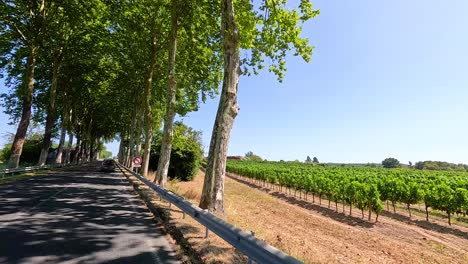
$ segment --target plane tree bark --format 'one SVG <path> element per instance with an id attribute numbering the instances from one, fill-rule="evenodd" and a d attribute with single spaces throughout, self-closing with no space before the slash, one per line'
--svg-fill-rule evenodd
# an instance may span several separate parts
<path id="1" fill-rule="evenodd" d="M 226 158 L 232 126 L 239 110 L 237 103 L 237 94 L 239 77 L 241 73 L 241 65 L 243 74 L 250 75 L 252 70 L 255 75 L 265 67 L 265 58 L 268 58 L 268 70 L 276 75 L 279 81 L 283 79 L 286 68 L 285 56 L 292 50 L 295 56 L 301 56 L 305 61 L 309 61 L 312 54 L 313 47 L 308 45 L 308 40 L 300 37 L 302 23 L 319 14 L 319 10 L 314 10 L 312 4 L 308 1 L 300 1 L 298 8 L 292 9 L 286 6 L 286 1 L 270 1 L 266 0 L 258 2 L 258 8 L 248 1 L 221 0 L 221 34 L 223 39 L 224 76 L 218 109 L 212 133 L 202 195 L 200 203 L 200 207 L 219 212 L 224 212 L 224 183 L 226 164 Z M 247 50 L 246 57 L 240 60 L 240 48 Z"/>
<path id="2" fill-rule="evenodd" d="M 11 56 L 7 56 L 13 60 L 21 59 L 26 57 L 26 62 L 24 74 L 22 76 L 19 91 L 21 95 L 21 116 L 11 148 L 11 154 L 8 163 L 8 168 L 14 168 L 18 167 L 31 117 L 34 89 L 34 82 L 36 62 L 46 26 L 46 18 L 50 2 L 43 0 L 41 1 L 34 1 L 26 3 L 20 2 L 12 3 L 8 1 L 4 1 L 0 2 L 0 14 L 2 18 L 0 23 L 1 27 L 0 33 L 2 38 L 5 37 L 3 44 L 10 43 L 17 43 L 17 47 L 9 47 L 4 50 L 2 46 L 2 53 L 9 50 Z M 21 66 L 21 63 L 16 64 Z"/>
<path id="3" fill-rule="evenodd" d="M 142 170 L 142 175 L 145 176 L 147 175 L 149 166 L 149 161 L 151 149 L 151 145 L 153 136 L 153 128 L 154 124 L 152 109 L 151 99 L 151 95 L 154 71 L 156 67 L 157 61 L 158 52 L 157 41 L 157 33 L 153 32 L 152 40 L 151 44 L 150 63 L 149 63 L 145 80 L 144 93 L 143 97 L 144 103 L 143 105 L 144 109 L 145 133 L 144 153 L 143 157 Z"/>
<path id="4" fill-rule="evenodd" d="M 22 100 L 22 110 L 21 119 L 18 126 L 11 149 L 11 155 L 8 164 L 8 168 L 17 168 L 19 165 L 20 158 L 25 140 L 30 121 L 33 95 L 34 85 L 34 74 L 36 61 L 37 51 L 37 47 L 35 46 L 30 47 L 29 55 L 27 61 L 26 68 L 25 89 L 21 92 L 23 93 Z"/>
<path id="5" fill-rule="evenodd" d="M 156 174 L 158 179 L 158 183 L 163 187 L 166 185 L 170 160 L 172 145 L 174 124 L 174 120 L 176 113 L 176 94 L 177 90 L 176 67 L 177 40 L 178 28 L 178 19 L 177 0 L 172 0 L 171 15 L 171 28 L 169 42 L 169 69 L 167 89 L 166 111 L 164 119 L 164 125 L 162 142 L 160 151 L 160 155 Z"/>
<path id="6" fill-rule="evenodd" d="M 235 18 L 234 5 L 232 0 L 222 0 L 221 13 L 222 11 L 222 29 L 224 57 L 224 76 L 220 100 L 211 139 L 206 170 L 202 195 L 200 203 L 200 207 L 208 210 L 224 213 L 224 181 L 226 170 L 226 158 L 231 131 L 236 116 L 237 116 L 239 109 L 237 102 L 237 94 L 240 71 L 239 30 Z"/>
<path id="7" fill-rule="evenodd" d="M 44 165 L 46 162 L 49 151 L 51 140 L 52 130 L 56 120 L 56 98 L 59 74 L 60 72 L 60 68 L 62 57 L 63 47 L 59 47 L 54 54 L 53 62 L 52 69 L 53 67 L 52 78 L 52 82 L 49 91 L 49 100 L 46 120 L 45 131 L 43 139 L 42 147 L 38 163 L 39 166 Z"/>

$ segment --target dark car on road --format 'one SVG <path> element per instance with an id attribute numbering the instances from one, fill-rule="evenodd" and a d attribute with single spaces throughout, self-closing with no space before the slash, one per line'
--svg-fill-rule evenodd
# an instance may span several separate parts
<path id="1" fill-rule="evenodd" d="M 110 159 L 107 159 L 103 161 L 100 168 L 100 171 L 107 172 L 114 172 L 115 170 L 115 164 L 114 160 Z"/>

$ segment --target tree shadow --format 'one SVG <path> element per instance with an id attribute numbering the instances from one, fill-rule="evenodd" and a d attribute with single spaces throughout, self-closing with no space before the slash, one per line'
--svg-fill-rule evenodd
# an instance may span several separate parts
<path id="1" fill-rule="evenodd" d="M 387 217 L 403 222 L 410 224 L 413 224 L 424 229 L 434 231 L 441 233 L 454 235 L 464 239 L 468 239 L 468 233 L 458 229 L 446 226 L 444 226 L 434 222 L 429 222 L 424 220 L 412 219 L 408 216 L 403 215 L 386 211 L 382 211 L 381 215 Z"/>
<path id="2" fill-rule="evenodd" d="M 358 226 L 366 228 L 372 228 L 375 224 L 357 217 L 346 215 L 333 209 L 324 207 L 320 205 L 312 203 L 311 201 L 306 201 L 269 188 L 256 185 L 243 179 L 229 175 L 227 176 L 232 179 L 244 184 L 248 185 L 249 187 L 264 191 L 273 196 L 284 201 L 297 206 L 301 207 L 305 209 L 314 211 L 332 219 L 351 226 Z"/>
<path id="3" fill-rule="evenodd" d="M 250 182 L 238 177 L 227 175 L 232 179 L 256 189 L 264 191 L 275 197 L 287 202 L 301 207 L 307 209 L 316 211 L 333 219 L 352 226 L 359 226 L 369 228 L 373 226 L 374 224 L 357 217 L 355 217 L 336 212 L 334 209 L 326 208 L 308 201 L 301 200 L 297 198 L 267 187 L 263 187 Z M 407 216 L 382 210 L 381 215 L 387 217 L 403 222 L 414 224 L 424 229 L 446 234 L 451 234 L 468 240 L 468 233 L 458 229 L 441 225 L 437 223 L 421 220 L 411 219 Z"/>
<path id="4" fill-rule="evenodd" d="M 153 217 L 142 204 L 141 200 L 131 192 L 125 178 L 118 173 L 98 174 L 94 166 L 88 166 L 84 168 L 63 170 L 52 175 L 35 177 L 25 181 L 0 186 L 0 263 L 58 263 L 71 260 L 76 263 L 152 263 L 159 258 L 165 263 L 179 263 L 177 256 L 153 222 Z"/>

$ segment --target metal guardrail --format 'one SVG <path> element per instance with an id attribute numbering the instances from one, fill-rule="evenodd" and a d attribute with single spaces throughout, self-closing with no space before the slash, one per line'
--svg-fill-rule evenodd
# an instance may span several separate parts
<path id="1" fill-rule="evenodd" d="M 298 260 L 286 254 L 280 250 L 256 238 L 252 233 L 243 231 L 240 229 L 226 222 L 212 214 L 194 205 L 180 196 L 161 187 L 145 178 L 141 175 L 120 164 L 118 165 L 125 169 L 138 179 L 149 187 L 170 203 L 175 205 L 185 213 L 189 215 L 201 224 L 240 251 L 244 254 L 257 263 L 276 264 L 276 263 L 293 264 L 303 263 Z"/>
<path id="2" fill-rule="evenodd" d="M 62 164 L 45 165 L 39 166 L 31 166 L 18 168 L 12 169 L 6 169 L 0 170 L 0 177 L 5 179 L 7 175 L 13 175 L 16 173 L 21 173 L 39 170 L 46 169 L 59 168 L 77 165 L 82 165 L 88 163 L 86 162 L 83 163 L 75 164 L 76 163 Z"/>
<path id="3" fill-rule="evenodd" d="M 0 170 L 0 175 L 3 177 L 1 178 L 7 177 L 5 176 L 9 174 L 13 175 L 16 173 L 20 173 L 38 170 L 52 168 L 52 166 L 50 165 L 44 165 L 42 166 L 31 166 L 19 168 L 11 169 L 6 169 Z"/>

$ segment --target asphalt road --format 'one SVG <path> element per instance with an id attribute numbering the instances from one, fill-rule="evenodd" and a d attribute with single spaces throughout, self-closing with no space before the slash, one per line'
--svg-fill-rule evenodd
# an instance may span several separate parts
<path id="1" fill-rule="evenodd" d="M 95 165 L 74 169 L 70 169 L 50 175 L 32 178 L 11 184 L 0 186 L 0 263 L 148 263 L 179 263 L 172 247 L 153 220 L 149 211 L 131 190 L 132 188 L 120 172 L 110 173 L 99 173 Z"/>

